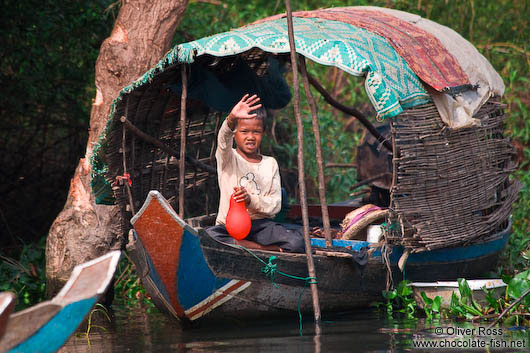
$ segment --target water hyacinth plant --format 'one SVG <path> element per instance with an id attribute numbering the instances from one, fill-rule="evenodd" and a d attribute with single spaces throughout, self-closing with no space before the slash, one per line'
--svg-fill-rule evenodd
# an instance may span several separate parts
<path id="1" fill-rule="evenodd" d="M 397 313 L 405 314 L 409 318 L 414 316 L 425 317 L 429 321 L 436 319 L 446 319 L 476 321 L 492 321 L 491 325 L 501 321 L 506 325 L 530 326 L 530 269 L 510 277 L 502 278 L 507 285 L 503 295 L 499 295 L 491 289 L 482 288 L 485 303 L 481 304 L 473 297 L 473 293 L 466 279 L 458 278 L 458 293 L 453 292 L 449 305 L 445 308 L 442 296 L 428 297 L 423 290 L 420 294 L 423 301 L 423 308 L 415 301 L 409 280 L 400 282 L 396 288 L 388 291 L 383 291 L 382 296 L 385 300 L 374 304 L 378 309 L 383 309 L 390 318 Z"/>

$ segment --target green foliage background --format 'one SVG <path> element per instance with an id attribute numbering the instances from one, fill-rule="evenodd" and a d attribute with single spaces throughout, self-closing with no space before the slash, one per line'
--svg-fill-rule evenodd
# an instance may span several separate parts
<path id="1" fill-rule="evenodd" d="M 112 14 L 104 10 L 110 5 L 110 1 L 78 1 L 70 2 L 25 0 L 21 1 L 5 0 L 0 13 L 0 157 L 0 246 L 8 253 L 20 251 L 21 247 L 37 240 L 46 234 L 52 222 L 64 205 L 71 178 L 80 157 L 84 155 L 88 134 L 88 125 L 92 100 L 95 96 L 94 69 L 100 46 L 112 28 L 114 21 Z"/>
<path id="2" fill-rule="evenodd" d="M 43 266 L 43 261 L 32 252 L 35 247 L 43 252 L 43 238 L 53 220 L 63 206 L 73 171 L 85 149 L 92 100 L 95 96 L 94 67 L 101 43 L 110 34 L 119 5 L 108 0 L 66 2 L 25 0 L 6 0 L 0 15 L 0 151 L 0 244 L 3 255 L 26 256 L 19 262 L 26 271 L 19 267 L 20 277 L 26 275 L 39 279 L 42 274 L 31 270 L 31 265 Z M 530 63 L 529 2 L 517 0 L 377 0 L 373 1 L 323 0 L 292 0 L 293 10 L 309 10 L 323 7 L 365 5 L 390 7 L 420 15 L 452 28 L 473 43 L 490 61 L 503 78 L 506 85 L 504 101 L 507 105 L 507 130 L 518 150 L 521 164 L 516 176 L 524 183 L 513 213 L 514 234 L 510 241 L 510 251 L 506 252 L 502 272 L 513 272 L 528 268 L 530 221 L 530 119 L 529 115 L 530 91 L 529 69 Z M 174 40 L 175 44 L 235 28 L 264 17 L 286 11 L 282 0 L 191 0 Z M 363 129 L 354 121 L 329 107 L 314 91 L 318 104 L 325 163 L 352 163 Z M 274 115 L 264 152 L 276 155 L 281 163 L 284 182 L 296 182 L 296 160 L 295 131 L 292 108 L 288 107 Z M 345 76 L 338 70 L 309 63 L 309 70 L 340 101 L 347 105 L 354 106 L 369 116 L 375 116 L 364 91 L 362 78 Z M 356 179 L 353 169 L 328 169 L 326 174 L 329 202 L 345 199 Z M 306 162 L 314 159 L 314 142 L 310 132 L 309 112 L 303 100 L 306 131 Z M 316 163 L 307 163 L 309 197 L 316 201 Z"/>

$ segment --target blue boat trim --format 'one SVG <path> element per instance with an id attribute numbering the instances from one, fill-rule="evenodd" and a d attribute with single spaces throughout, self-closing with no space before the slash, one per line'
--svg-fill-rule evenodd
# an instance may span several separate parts
<path id="1" fill-rule="evenodd" d="M 368 247 L 371 243 L 367 242 L 368 241 L 351 240 L 333 239 L 332 242 L 332 246 L 341 247 L 347 247 L 351 246 L 351 249 L 357 251 L 364 247 Z M 321 238 L 311 238 L 311 245 L 314 246 L 321 247 L 325 247 L 325 239 Z"/>
<path id="2" fill-rule="evenodd" d="M 410 254 L 407 260 L 408 264 L 419 263 L 440 263 L 458 260 L 469 260 L 500 251 L 506 246 L 510 235 L 511 224 L 499 234 L 499 238 L 489 242 L 460 247 L 440 249 Z M 336 239 L 332 241 L 332 246 L 343 247 L 351 246 L 351 250 L 359 251 L 361 248 L 370 246 L 370 243 L 366 241 L 350 240 L 344 240 Z M 404 251 L 404 248 L 400 246 L 394 246 L 390 255 L 390 263 L 397 263 Z M 312 238 L 311 241 L 312 246 L 325 247 L 325 239 L 321 238 Z M 381 258 L 381 253 L 378 248 L 372 255 L 373 258 Z"/>
<path id="3" fill-rule="evenodd" d="M 98 295 L 90 298 L 68 304 L 60 311 L 47 323 L 29 338 L 7 352 L 12 353 L 32 353 L 36 352 L 43 353 L 52 353 L 57 351 L 66 341 L 82 322 L 86 316 L 97 302 Z"/>

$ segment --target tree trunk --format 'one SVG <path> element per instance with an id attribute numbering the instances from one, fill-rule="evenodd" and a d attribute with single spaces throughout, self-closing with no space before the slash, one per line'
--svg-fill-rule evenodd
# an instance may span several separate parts
<path id="1" fill-rule="evenodd" d="M 73 177 L 65 206 L 50 228 L 46 246 L 46 262 L 47 292 L 50 296 L 63 286 L 74 266 L 99 256 L 113 249 L 120 249 L 124 240 L 120 230 L 120 213 L 116 206 L 95 205 L 94 198 L 90 188 L 90 157 L 93 146 L 106 124 L 112 102 L 122 88 L 140 76 L 157 63 L 170 48 L 172 38 L 187 6 L 187 0 L 154 0 L 148 1 L 131 0 L 123 2 L 111 35 L 103 42 L 96 64 L 96 83 L 97 93 L 91 111 L 89 136 L 85 156 L 81 159 Z"/>

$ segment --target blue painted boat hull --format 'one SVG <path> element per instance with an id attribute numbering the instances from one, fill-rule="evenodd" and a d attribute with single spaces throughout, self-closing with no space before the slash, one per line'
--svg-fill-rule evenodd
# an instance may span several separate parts
<path id="1" fill-rule="evenodd" d="M 67 305 L 61 310 L 49 321 L 29 338 L 9 351 L 9 353 L 32 353 L 36 352 L 43 353 L 52 353 L 57 351 L 73 333 L 82 322 L 86 316 L 90 311 L 97 301 L 98 297 L 93 297 L 72 303 Z"/>
<path id="2" fill-rule="evenodd" d="M 53 353 L 60 349 L 88 315 L 99 299 L 107 289 L 111 282 L 120 257 L 121 251 L 111 251 L 103 256 L 76 266 L 67 282 L 61 290 L 52 300 L 46 301 L 14 314 L 9 317 L 4 336 L 0 338 L 0 352 L 19 353 Z"/>

